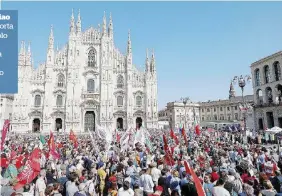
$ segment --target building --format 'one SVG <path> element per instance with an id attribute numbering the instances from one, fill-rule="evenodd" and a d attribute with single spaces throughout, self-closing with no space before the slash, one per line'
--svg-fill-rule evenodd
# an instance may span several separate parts
<path id="1" fill-rule="evenodd" d="M 9 94 L 0 94 L 0 128 L 2 131 L 3 124 L 5 120 L 12 120 L 12 114 L 13 104 L 14 96 Z"/>
<path id="2" fill-rule="evenodd" d="M 244 115 L 246 115 L 246 125 L 249 129 L 254 127 L 253 115 L 253 111 L 250 107 L 248 110 L 245 114 L 240 110 L 240 108 L 242 104 L 242 98 L 241 96 L 237 96 L 233 95 L 235 96 L 230 96 L 230 99 L 228 99 L 213 101 L 201 102 L 199 103 L 200 107 L 200 111 L 201 125 L 204 126 L 215 125 L 215 128 L 220 128 L 221 126 L 225 126 L 229 124 L 241 124 L 242 126 L 242 120 L 243 122 Z M 245 95 L 244 98 L 245 102 L 249 105 L 253 105 L 253 95 Z"/>
<path id="3" fill-rule="evenodd" d="M 145 66 L 145 71 L 139 71 L 133 63 L 133 57 L 131 43 L 130 33 L 128 33 L 128 37 L 126 54 L 122 54 L 116 47 L 114 43 L 114 28 L 112 18 L 110 15 L 108 26 L 106 16 L 104 15 L 101 27 L 91 27 L 83 31 L 81 18 L 79 12 L 76 22 L 72 11 L 70 22 L 70 28 L 69 32 L 68 43 L 60 49 L 54 47 L 56 29 L 51 26 L 51 28 L 46 56 L 46 62 L 41 64 L 35 69 L 33 64 L 30 44 L 25 49 L 25 42 L 21 43 L 18 68 L 19 72 L 19 90 L 15 97 L 13 104 L 13 113 L 12 128 L 17 131 L 24 131 L 31 130 L 36 131 L 65 130 L 69 131 L 71 129 L 78 132 L 90 130 L 95 130 L 95 124 L 98 124 L 108 129 L 137 127 L 135 125 L 140 123 L 146 128 L 158 128 L 157 83 L 157 75 L 154 51 L 150 58 L 147 51 L 146 58 L 144 54 Z"/>
<path id="4" fill-rule="evenodd" d="M 217 129 L 223 126 L 235 124 L 239 124 L 243 125 L 243 119 L 246 114 L 246 124 L 248 128 L 254 128 L 254 118 L 252 106 L 245 112 L 240 110 L 243 106 L 242 96 L 235 96 L 235 92 L 232 81 L 230 85 L 229 95 L 229 99 L 219 100 L 215 101 L 199 102 L 195 103 L 190 101 L 184 106 L 183 102 L 176 102 L 178 101 L 168 103 L 165 109 L 159 111 L 159 121 L 168 121 L 172 127 L 178 127 L 185 122 L 185 112 L 184 108 L 186 109 L 186 116 L 187 126 L 191 128 L 195 119 L 201 126 L 209 126 L 213 127 Z M 245 95 L 244 98 L 245 103 L 249 106 L 253 105 L 253 95 Z"/>
<path id="5" fill-rule="evenodd" d="M 184 103 L 180 101 L 174 101 L 176 102 L 171 102 L 167 103 L 167 105 L 165 109 L 159 111 L 158 116 L 159 114 L 159 122 L 164 121 L 164 122 L 168 122 L 170 127 L 174 127 L 178 128 L 184 125 L 184 126 L 189 128 L 193 126 L 195 121 L 199 122 L 200 118 L 199 111 L 199 105 L 200 104 L 189 101 L 184 105 Z"/>
<path id="6" fill-rule="evenodd" d="M 255 119 L 255 126 L 256 130 L 262 130 L 266 128 L 271 128 L 275 126 L 282 127 L 282 105 L 281 101 L 282 95 L 281 65 L 282 59 L 282 51 L 281 51 L 264 58 L 251 64 L 251 69 L 253 80 L 253 88 L 255 105 L 254 109 Z"/>

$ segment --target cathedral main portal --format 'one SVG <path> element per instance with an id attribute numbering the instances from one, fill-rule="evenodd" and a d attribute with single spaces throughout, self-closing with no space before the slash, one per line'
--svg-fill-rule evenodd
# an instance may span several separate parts
<path id="1" fill-rule="evenodd" d="M 88 111 L 85 113 L 84 122 L 84 131 L 87 132 L 88 130 L 93 131 L 95 131 L 95 115 L 94 111 Z"/>

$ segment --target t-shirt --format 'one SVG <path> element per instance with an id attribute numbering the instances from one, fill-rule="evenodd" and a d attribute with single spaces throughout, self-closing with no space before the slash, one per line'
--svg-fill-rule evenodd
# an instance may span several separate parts
<path id="1" fill-rule="evenodd" d="M 130 187 L 128 190 L 124 190 L 123 187 L 119 189 L 118 192 L 118 196 L 134 196 L 134 192 Z"/>
<path id="2" fill-rule="evenodd" d="M 43 178 L 38 178 L 35 185 L 35 196 L 39 196 L 41 191 L 42 193 L 43 191 L 43 196 L 45 195 L 45 192 L 46 186 L 45 182 Z"/>
<path id="3" fill-rule="evenodd" d="M 217 187 L 214 187 L 212 193 L 213 191 L 213 196 L 230 196 L 230 193 L 224 188 L 219 186 L 215 186 Z"/>

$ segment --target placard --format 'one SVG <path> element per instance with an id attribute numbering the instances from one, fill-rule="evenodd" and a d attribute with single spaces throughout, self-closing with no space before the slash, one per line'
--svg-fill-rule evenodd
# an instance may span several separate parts
<path id="1" fill-rule="evenodd" d="M 18 91 L 18 10 L 0 10 L 0 94 L 11 94 L 19 92 Z"/>

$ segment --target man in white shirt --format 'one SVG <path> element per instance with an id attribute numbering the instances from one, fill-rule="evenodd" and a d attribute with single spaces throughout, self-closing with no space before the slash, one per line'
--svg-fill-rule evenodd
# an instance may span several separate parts
<path id="1" fill-rule="evenodd" d="M 151 172 L 152 179 L 156 187 L 158 184 L 158 180 L 161 175 L 161 169 L 160 171 L 157 167 L 157 164 L 156 163 L 152 163 L 151 166 L 152 167 Z"/>
<path id="2" fill-rule="evenodd" d="M 128 181 L 124 181 L 123 187 L 121 187 L 118 191 L 118 196 L 134 196 L 134 192 L 130 187 L 130 185 Z"/>
<path id="3" fill-rule="evenodd" d="M 150 171 L 146 168 L 142 169 L 144 170 L 144 175 L 143 173 L 140 177 L 140 187 L 143 191 L 143 192 L 147 193 L 147 195 L 151 194 L 155 191 L 153 191 L 154 185 L 152 178 L 148 173 Z"/>
<path id="4" fill-rule="evenodd" d="M 41 170 L 40 172 L 40 176 L 39 177 L 36 181 L 35 188 L 35 196 L 45 196 L 46 183 L 45 182 L 46 172 L 45 170 Z"/>
<path id="5" fill-rule="evenodd" d="M 224 187 L 225 182 L 223 178 L 220 178 L 217 182 L 218 185 L 214 187 L 212 191 L 213 195 L 214 196 L 230 196 L 230 194 Z"/>

